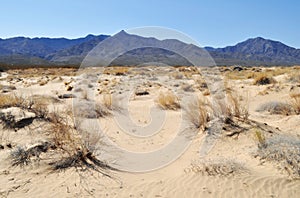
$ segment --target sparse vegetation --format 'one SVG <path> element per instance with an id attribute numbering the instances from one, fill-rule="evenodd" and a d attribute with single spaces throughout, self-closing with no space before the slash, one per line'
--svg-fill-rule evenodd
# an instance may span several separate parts
<path id="1" fill-rule="evenodd" d="M 270 113 L 270 114 L 274 114 L 289 115 L 293 113 L 293 108 L 290 104 L 282 102 L 275 101 L 271 101 L 263 104 L 258 107 L 256 111 L 261 112 L 266 111 Z"/>
<path id="2" fill-rule="evenodd" d="M 204 130 L 205 130 L 210 119 L 209 110 L 209 106 L 207 102 L 207 101 L 204 100 L 203 97 L 198 97 L 197 99 L 188 104 L 185 110 L 186 110 L 187 118 L 189 122 L 191 122 L 194 127 L 203 129 Z"/>
<path id="3" fill-rule="evenodd" d="M 83 139 L 85 131 L 81 131 L 77 124 L 74 123 L 71 118 L 60 117 L 57 113 L 53 113 L 51 119 L 50 126 L 48 130 L 52 136 L 52 140 L 55 146 L 60 153 L 62 157 L 61 159 L 51 163 L 51 164 L 55 170 L 65 169 L 67 168 L 74 167 L 78 168 L 79 167 L 83 169 L 92 169 L 110 177 L 105 171 L 108 170 L 116 170 L 111 167 L 104 162 L 98 159 L 93 153 L 94 149 L 90 150 L 91 146 Z"/>
<path id="4" fill-rule="evenodd" d="M 230 176 L 234 175 L 247 174 L 249 171 L 243 164 L 231 159 L 217 159 L 213 160 L 209 160 L 201 161 L 197 163 L 192 163 L 190 170 L 195 173 L 198 173 L 203 175 L 212 176 Z"/>
<path id="5" fill-rule="evenodd" d="M 276 80 L 272 77 L 265 73 L 260 73 L 262 74 L 257 75 L 254 80 L 254 85 L 263 85 L 272 84 L 276 83 Z"/>
<path id="6" fill-rule="evenodd" d="M 265 137 L 261 130 L 257 129 L 255 132 L 255 136 L 258 142 L 258 147 L 261 148 L 265 148 L 267 146 Z"/>
<path id="7" fill-rule="evenodd" d="M 28 165 L 32 162 L 32 158 L 36 158 L 37 161 L 41 160 L 40 159 L 40 154 L 44 152 L 47 152 L 48 150 L 51 146 L 51 144 L 47 142 L 43 142 L 36 145 L 32 146 L 28 148 L 23 147 L 19 146 L 11 152 L 10 157 L 12 161 L 12 166 L 20 166 L 22 167 Z"/>
<path id="8" fill-rule="evenodd" d="M 300 114 L 300 93 L 294 93 L 290 94 L 291 101 L 291 105 L 294 110 L 296 114 Z"/>
<path id="9" fill-rule="evenodd" d="M 21 96 L 19 96 L 15 94 L 0 94 L 0 108 L 16 107 L 25 108 L 31 108 L 33 104 L 33 102 L 32 101 Z"/>
<path id="10" fill-rule="evenodd" d="M 286 136 L 278 135 L 265 140 L 263 137 L 260 137 L 261 140 L 259 140 L 258 149 L 258 156 L 262 159 L 278 163 L 280 164 L 282 169 L 288 172 L 288 173 L 291 177 L 300 178 L 300 142 L 299 138 L 285 135 Z"/>
<path id="11" fill-rule="evenodd" d="M 130 68 L 130 67 L 121 66 L 119 67 L 115 66 L 113 67 L 105 67 L 105 69 L 103 73 L 109 75 L 114 75 L 118 76 L 125 75 L 127 74 Z"/>
<path id="12" fill-rule="evenodd" d="M 179 109 L 180 107 L 179 99 L 171 91 L 167 91 L 165 92 L 160 92 L 158 96 L 157 102 L 158 104 L 162 109 L 175 110 Z"/>
<path id="13" fill-rule="evenodd" d="M 249 115 L 247 104 L 242 104 L 241 100 L 243 99 L 239 96 L 239 95 L 232 92 L 233 91 L 228 91 L 227 94 L 227 116 L 225 117 L 234 117 L 239 118 L 243 120 L 247 120 Z"/>

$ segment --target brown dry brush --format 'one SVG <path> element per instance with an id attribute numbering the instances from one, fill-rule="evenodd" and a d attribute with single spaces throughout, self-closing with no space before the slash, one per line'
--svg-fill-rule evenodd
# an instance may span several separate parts
<path id="1" fill-rule="evenodd" d="M 187 120 L 192 124 L 195 128 L 205 130 L 207 127 L 208 122 L 210 121 L 210 117 L 209 110 L 210 108 L 208 102 L 202 97 L 198 97 L 198 98 L 190 102 L 185 109 L 186 111 Z"/>
<path id="2" fill-rule="evenodd" d="M 300 179 L 300 142 L 299 138 L 285 135 L 286 136 L 279 135 L 271 137 L 267 139 L 261 131 L 256 131 L 256 135 L 258 142 L 258 146 L 257 155 L 260 159 L 269 161 L 274 162 L 279 164 L 281 169 L 285 171 L 293 178 Z"/>
<path id="3" fill-rule="evenodd" d="M 296 114 L 300 114 L 300 93 L 293 93 L 291 94 L 290 95 L 290 101 L 292 102 L 290 102 L 292 107 Z"/>
<path id="4" fill-rule="evenodd" d="M 164 92 L 160 92 L 158 98 L 157 97 L 157 102 L 160 108 L 167 110 L 176 110 L 180 108 L 180 104 L 179 100 L 176 95 L 172 92 L 171 91 L 168 91 Z"/>
<path id="5" fill-rule="evenodd" d="M 36 114 L 36 119 L 42 119 L 46 122 L 48 126 L 46 130 L 50 136 L 50 141 L 44 144 L 40 144 L 36 147 L 33 148 L 19 147 L 12 151 L 10 156 L 12 161 L 12 166 L 22 166 L 30 164 L 34 157 L 39 158 L 39 155 L 46 152 L 51 149 L 54 150 L 62 156 L 62 158 L 49 164 L 56 170 L 72 167 L 90 168 L 108 176 L 103 170 L 117 170 L 100 160 L 94 155 L 93 150 L 88 147 L 90 147 L 87 142 L 83 140 L 83 133 L 77 129 L 71 117 L 69 116 L 62 116 L 57 112 L 49 113 L 47 106 L 15 95 L 10 95 L 2 96 L 1 94 L 0 101 L 0 108 L 3 108 L 15 106 L 25 109 Z"/>
<path id="6" fill-rule="evenodd" d="M 94 149 L 89 145 L 88 146 L 89 142 L 84 141 L 83 134 L 81 134 L 85 132 L 79 130 L 75 125 L 73 121 L 69 118 L 65 118 L 61 117 L 55 113 L 51 117 L 51 121 L 50 126 L 48 130 L 52 135 L 52 140 L 57 148 L 62 158 L 49 164 L 53 166 L 54 170 L 59 170 L 66 169 L 71 167 L 80 168 L 83 170 L 87 169 L 91 169 L 101 173 L 109 177 L 111 176 L 105 171 L 110 170 L 117 170 L 106 163 L 98 159 L 94 153 Z M 99 143 L 98 141 L 94 144 Z"/>
<path id="7" fill-rule="evenodd" d="M 43 120 L 47 120 L 48 110 L 47 106 L 40 101 L 36 100 L 31 99 L 33 98 L 28 97 L 24 97 L 19 95 L 13 94 L 1 94 L 0 97 L 0 109 L 3 109 L 13 107 L 17 107 L 19 108 L 35 114 L 35 117 L 24 119 L 21 121 L 16 121 L 14 116 L 9 114 L 7 115 L 2 114 L 4 113 L 0 113 L 0 121 L 3 125 L 5 130 L 6 129 L 12 129 L 16 131 L 21 128 L 23 128 L 30 125 L 35 119 Z"/>

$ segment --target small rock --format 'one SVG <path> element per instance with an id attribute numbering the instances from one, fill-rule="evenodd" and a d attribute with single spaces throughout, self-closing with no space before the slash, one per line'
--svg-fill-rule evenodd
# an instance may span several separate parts
<path id="1" fill-rule="evenodd" d="M 66 89 L 68 91 L 72 91 L 73 87 L 74 86 L 68 85 Z"/>
<path id="2" fill-rule="evenodd" d="M 10 92 L 17 89 L 16 88 L 16 87 L 11 85 L 3 85 L 2 88 L 2 93 L 5 93 Z"/>
<path id="3" fill-rule="evenodd" d="M 75 98 L 76 98 L 76 95 L 72 94 L 62 94 L 57 96 L 59 97 L 57 98 L 62 99 Z"/>
<path id="4" fill-rule="evenodd" d="M 235 71 L 240 71 L 245 70 L 240 66 L 236 66 L 232 69 Z"/>
<path id="5" fill-rule="evenodd" d="M 1 119 L 5 124 L 7 128 L 13 128 L 15 129 L 22 128 L 31 124 L 36 117 L 36 115 L 35 113 L 24 110 L 18 107 L 11 107 L 9 108 L 3 109 L 0 111 Z"/>
<path id="6" fill-rule="evenodd" d="M 140 96 L 145 95 L 149 95 L 149 92 L 147 90 L 143 89 L 138 89 L 135 91 L 135 95 Z"/>

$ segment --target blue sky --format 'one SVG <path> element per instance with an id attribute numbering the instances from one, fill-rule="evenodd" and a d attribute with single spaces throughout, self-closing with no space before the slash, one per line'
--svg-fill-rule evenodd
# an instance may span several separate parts
<path id="1" fill-rule="evenodd" d="M 168 0 L 97 0 L 2 0 L 0 3 L 0 18 L 1 26 L 0 37 L 5 38 L 17 36 L 36 37 L 66 37 L 71 38 L 82 37 L 88 34 L 113 34 L 123 29 L 145 26 L 160 26 L 174 29 L 182 32 L 188 35 L 198 42 L 202 46 L 207 46 L 220 47 L 235 44 L 248 38 L 260 36 L 274 40 L 278 40 L 296 48 L 300 48 L 300 1 L 294 0 L 253 0 L 249 1 L 235 0 L 188 0 L 184 1 Z"/>

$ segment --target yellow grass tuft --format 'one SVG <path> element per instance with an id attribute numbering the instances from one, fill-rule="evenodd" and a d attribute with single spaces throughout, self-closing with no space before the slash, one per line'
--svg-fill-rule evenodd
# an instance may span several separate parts
<path id="1" fill-rule="evenodd" d="M 300 114 L 300 93 L 294 93 L 290 94 L 291 101 L 291 105 L 294 110 L 296 114 Z"/>
<path id="2" fill-rule="evenodd" d="M 196 128 L 200 128 L 204 130 L 205 130 L 210 119 L 209 112 L 209 106 L 206 100 L 205 101 L 202 97 L 198 97 L 198 98 L 187 105 L 186 112 L 188 121 L 190 121 Z"/>
<path id="3" fill-rule="evenodd" d="M 255 132 L 255 136 L 258 142 L 259 142 L 258 146 L 259 144 L 259 147 L 266 147 L 266 141 L 265 137 L 261 131 L 260 130 L 256 130 Z"/>
<path id="4" fill-rule="evenodd" d="M 163 109 L 174 110 L 176 110 L 180 108 L 180 106 L 179 99 L 170 91 L 166 91 L 168 92 L 160 92 L 157 101 L 158 105 Z"/>
<path id="5" fill-rule="evenodd" d="M 0 108 L 15 107 L 30 108 L 32 105 L 32 101 L 23 97 L 19 96 L 15 94 L 0 94 Z"/>
<path id="6" fill-rule="evenodd" d="M 116 66 L 112 66 L 114 67 L 105 67 L 105 69 L 103 73 L 109 75 L 116 75 L 118 76 L 127 74 L 129 70 L 129 67 L 121 66 L 123 67 L 119 66 L 120 67 Z"/>

